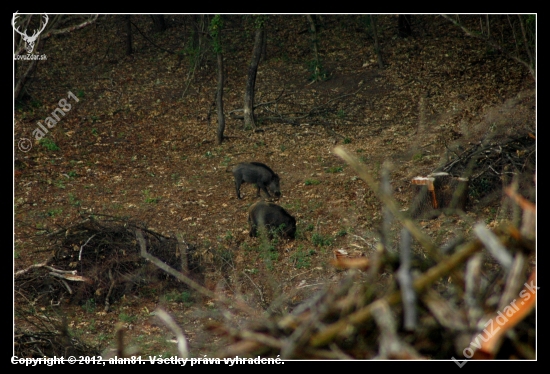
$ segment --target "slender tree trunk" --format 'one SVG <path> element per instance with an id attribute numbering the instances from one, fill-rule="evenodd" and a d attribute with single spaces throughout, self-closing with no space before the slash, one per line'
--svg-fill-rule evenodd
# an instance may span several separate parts
<path id="1" fill-rule="evenodd" d="M 28 77 L 33 73 L 36 68 L 38 60 L 35 59 L 30 62 L 30 64 L 24 73 L 22 73 L 18 79 L 17 78 L 14 90 L 14 98 L 17 100 L 21 100 L 24 95 L 24 90 L 23 90 L 27 82 Z"/>
<path id="2" fill-rule="evenodd" d="M 224 139 L 225 121 L 223 106 L 223 93 L 225 74 L 224 74 L 223 51 L 221 43 L 221 31 L 223 27 L 223 20 L 222 15 L 218 14 L 211 19 L 209 29 L 210 27 L 210 34 L 212 38 L 213 46 L 217 59 L 217 75 L 218 81 L 216 97 L 216 104 L 218 121 L 217 134 L 217 144 L 221 145 Z"/>
<path id="3" fill-rule="evenodd" d="M 407 15 L 401 14 L 398 17 L 398 33 L 400 37 L 407 37 L 412 35 L 411 22 L 411 15 Z"/>
<path id="4" fill-rule="evenodd" d="M 131 55 L 133 52 L 132 43 L 131 22 L 131 16 L 129 15 L 124 15 L 125 19 L 126 37 L 126 55 Z"/>
<path id="5" fill-rule="evenodd" d="M 151 15 L 152 20 L 154 25 L 154 28 L 156 32 L 162 32 L 166 30 L 166 23 L 164 17 L 164 15 L 160 14 L 162 15 Z"/>
<path id="6" fill-rule="evenodd" d="M 224 137 L 225 124 L 225 120 L 223 106 L 223 97 L 224 81 L 225 77 L 224 70 L 223 55 L 221 51 L 217 53 L 218 80 L 216 100 L 217 114 L 218 119 L 217 136 L 217 143 L 218 145 L 222 144 Z"/>
<path id="7" fill-rule="evenodd" d="M 202 34 L 204 22 L 204 15 L 194 15 L 193 17 L 192 15 L 193 23 L 192 46 L 193 49 L 198 49 L 201 44 L 201 40 L 200 39 Z"/>
<path id="8" fill-rule="evenodd" d="M 534 59 L 528 44 L 527 35 L 524 22 L 522 18 L 522 15 L 518 15 L 519 20 L 519 24 L 521 29 L 522 40 L 528 56 L 529 60 L 529 66 L 534 68 L 535 64 L 534 63 Z"/>
<path id="9" fill-rule="evenodd" d="M 257 127 L 254 118 L 254 91 L 258 65 L 260 60 L 265 29 L 263 27 L 256 29 L 254 47 L 251 61 L 249 66 L 244 99 L 244 123 L 245 127 L 251 127 L 255 129 Z"/>
<path id="10" fill-rule="evenodd" d="M 267 58 L 267 30 L 264 29 L 263 37 L 262 41 L 261 56 L 261 60 L 259 61 L 265 61 Z"/>
<path id="11" fill-rule="evenodd" d="M 373 30 L 373 35 L 375 43 L 375 51 L 377 55 L 378 63 L 380 69 L 384 69 L 384 64 L 382 59 L 380 47 L 378 39 L 377 27 L 376 22 L 376 17 L 371 14 L 370 17 Z"/>
<path id="12" fill-rule="evenodd" d="M 319 59 L 318 44 L 318 40 L 316 27 L 315 22 L 312 16 L 309 14 L 306 16 L 309 22 L 310 28 L 310 32 L 312 40 L 313 52 L 314 52 L 313 81 L 319 80 L 321 73 L 320 68 L 321 70 L 321 63 Z"/>

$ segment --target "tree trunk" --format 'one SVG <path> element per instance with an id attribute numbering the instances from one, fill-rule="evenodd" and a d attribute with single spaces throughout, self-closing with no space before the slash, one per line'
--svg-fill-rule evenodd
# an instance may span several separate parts
<path id="1" fill-rule="evenodd" d="M 531 54 L 531 49 L 528 42 L 525 24 L 522 18 L 522 15 L 518 15 L 520 28 L 521 28 L 521 32 L 523 43 L 529 59 L 529 66 L 534 68 L 535 66 L 535 62 L 532 52 Z"/>
<path id="2" fill-rule="evenodd" d="M 217 136 L 217 143 L 218 145 L 222 144 L 224 136 L 225 124 L 225 120 L 223 108 L 223 92 L 225 75 L 224 72 L 223 56 L 221 50 L 217 54 L 218 80 L 216 100 L 217 114 L 218 119 Z"/>
<path id="3" fill-rule="evenodd" d="M 264 29 L 263 37 L 262 41 L 261 56 L 261 60 L 259 61 L 265 61 L 267 58 L 267 30 Z"/>
<path id="4" fill-rule="evenodd" d="M 223 54 L 223 50 L 221 44 L 221 31 L 223 27 L 223 20 L 220 14 L 214 16 L 210 22 L 210 33 L 212 40 L 213 48 L 217 57 L 217 71 L 218 81 L 216 97 L 216 104 L 218 121 L 217 134 L 217 144 L 221 145 L 224 139 L 225 121 L 223 106 L 223 91 L 225 75 L 224 73 Z"/>
<path id="5" fill-rule="evenodd" d="M 383 60 L 382 59 L 380 47 L 378 39 L 377 28 L 376 21 L 376 17 L 371 14 L 370 17 L 373 30 L 373 35 L 375 43 L 375 51 L 377 56 L 379 68 L 382 69 L 384 68 Z"/>
<path id="6" fill-rule="evenodd" d="M 411 24 L 411 15 L 403 15 L 401 13 L 398 17 L 398 33 L 400 37 L 407 37 L 412 35 Z"/>
<path id="7" fill-rule="evenodd" d="M 162 32 L 166 30 L 166 25 L 165 20 L 163 15 L 151 15 L 152 20 L 154 25 L 154 30 L 157 32 Z"/>
<path id="8" fill-rule="evenodd" d="M 24 73 L 21 74 L 16 80 L 16 82 L 14 90 L 14 97 L 16 101 L 21 100 L 22 100 L 23 97 L 25 92 L 24 90 L 28 77 L 35 71 L 37 64 L 38 60 L 35 59 L 30 62 L 30 64 Z"/>
<path id="9" fill-rule="evenodd" d="M 249 66 L 244 99 L 244 122 L 245 128 L 249 127 L 256 128 L 256 125 L 254 117 L 254 92 L 257 70 L 261 55 L 262 49 L 263 36 L 265 31 L 264 27 L 256 29 L 254 47 L 251 61 Z"/>
<path id="10" fill-rule="evenodd" d="M 312 65 L 313 75 L 313 81 L 319 81 L 321 74 L 321 63 L 319 57 L 317 32 L 315 22 L 312 16 L 308 14 L 307 16 L 306 16 L 309 22 L 310 28 L 310 32 L 312 40 L 312 45 L 314 54 L 313 67 Z"/>
<path id="11" fill-rule="evenodd" d="M 194 15 L 193 18 L 193 28 L 192 41 L 191 45 L 193 50 L 194 50 L 198 49 L 201 44 L 202 33 L 204 29 L 204 15 Z"/>
<path id="12" fill-rule="evenodd" d="M 25 89 L 28 78 L 33 74 L 36 69 L 38 60 L 35 59 L 30 62 L 28 67 L 24 72 L 20 72 L 18 76 L 17 75 L 18 68 L 21 69 L 23 68 L 22 63 L 16 64 L 20 61 L 15 60 L 15 64 L 14 71 L 16 75 L 15 79 L 14 96 L 15 101 L 22 100 L 25 95 L 26 90 Z M 45 40 L 39 37 L 36 43 L 36 51 L 42 51 L 45 43 Z"/>
<path id="13" fill-rule="evenodd" d="M 133 52 L 132 43 L 131 22 L 131 16 L 129 15 L 124 15 L 125 19 L 126 37 L 126 55 L 131 55 Z"/>

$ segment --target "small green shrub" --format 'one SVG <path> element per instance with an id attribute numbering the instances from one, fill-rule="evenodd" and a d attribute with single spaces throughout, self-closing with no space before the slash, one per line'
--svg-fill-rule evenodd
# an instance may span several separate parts
<path id="1" fill-rule="evenodd" d="M 48 138 L 42 138 L 39 142 L 39 144 L 45 148 L 50 151 L 56 151 L 60 149 L 55 143 L 52 139 Z"/>
<path id="2" fill-rule="evenodd" d="M 227 241 L 229 241 L 233 240 L 234 237 L 233 236 L 231 232 L 231 231 L 228 230 L 226 233 L 225 238 L 223 238 Z"/>
<path id="3" fill-rule="evenodd" d="M 132 316 L 125 313 L 120 313 L 119 315 L 119 319 L 123 322 L 127 323 L 131 323 L 135 321 L 137 317 L 136 316 Z"/>
<path id="4" fill-rule="evenodd" d="M 74 206 L 80 206 L 81 204 L 81 203 L 76 197 L 73 193 L 69 193 L 68 197 L 69 199 L 69 203 Z"/>
<path id="5" fill-rule="evenodd" d="M 193 296 L 191 292 L 190 291 L 176 292 L 178 291 L 173 291 L 168 293 L 164 296 L 166 301 L 171 302 L 182 303 L 186 306 L 192 306 L 195 301 Z"/>
<path id="6" fill-rule="evenodd" d="M 326 172 L 329 173 L 338 173 L 343 171 L 343 167 L 341 166 L 334 166 L 326 169 Z"/>
<path id="7" fill-rule="evenodd" d="M 82 306 L 82 307 L 87 313 L 91 313 L 95 312 L 96 306 L 96 304 L 95 299 L 92 298 L 87 300 L 86 301 Z"/>
<path id="8" fill-rule="evenodd" d="M 277 236 L 271 241 L 264 237 L 260 245 L 260 255 L 261 259 L 265 262 L 266 266 L 269 270 L 273 270 L 273 262 L 279 261 L 279 253 L 276 246 L 277 242 Z"/>
<path id="9" fill-rule="evenodd" d="M 222 165 L 224 166 L 228 166 L 231 160 L 231 157 L 227 156 L 226 155 L 222 161 Z"/>
<path id="10" fill-rule="evenodd" d="M 47 212 L 47 214 L 49 217 L 53 217 L 58 215 L 62 213 L 62 209 L 60 208 L 56 208 L 58 209 L 52 209 Z"/>
<path id="11" fill-rule="evenodd" d="M 340 229 L 336 235 L 338 237 L 342 237 L 346 235 L 347 235 L 347 233 L 346 229 L 341 229 L 341 231 Z"/>
<path id="12" fill-rule="evenodd" d="M 291 255 L 291 259 L 293 264 L 296 269 L 307 268 L 311 267 L 311 256 L 312 256 L 316 253 L 315 250 L 303 250 L 302 246 L 300 245 L 296 251 Z"/>
<path id="13" fill-rule="evenodd" d="M 145 202 L 148 203 L 154 204 L 158 203 L 161 199 L 160 197 L 154 197 L 150 196 L 150 191 L 148 190 L 144 190 L 143 193 L 145 197 Z"/>
<path id="14" fill-rule="evenodd" d="M 308 70 L 310 71 L 311 75 L 309 79 L 314 82 L 317 81 L 324 81 L 328 79 L 328 75 L 327 71 L 323 67 L 321 62 L 315 60 L 311 60 L 313 61 L 308 62 Z"/>
<path id="15" fill-rule="evenodd" d="M 324 236 L 318 233 L 314 233 L 312 236 L 312 242 L 315 246 L 319 247 L 328 246 L 332 245 L 334 239 L 329 236 Z"/>
<path id="16" fill-rule="evenodd" d="M 307 186 L 312 185 L 316 185 L 320 184 L 320 181 L 312 179 L 308 179 L 305 181 L 305 185 Z"/>

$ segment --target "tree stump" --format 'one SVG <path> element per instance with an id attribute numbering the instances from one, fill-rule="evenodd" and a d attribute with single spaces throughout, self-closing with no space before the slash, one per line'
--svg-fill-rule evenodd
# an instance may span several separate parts
<path id="1" fill-rule="evenodd" d="M 468 194 L 468 178 L 456 177 L 444 172 L 440 172 L 431 174 L 426 177 L 416 177 L 411 180 L 415 193 L 415 197 L 409 211 L 412 218 L 435 218 L 442 213 L 449 214 L 453 214 L 459 211 L 465 211 Z"/>

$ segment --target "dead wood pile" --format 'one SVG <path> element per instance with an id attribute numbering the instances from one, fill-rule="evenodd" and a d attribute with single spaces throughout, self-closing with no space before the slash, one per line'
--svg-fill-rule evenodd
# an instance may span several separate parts
<path id="1" fill-rule="evenodd" d="M 150 263 L 140 255 L 140 249 L 135 237 L 135 230 L 140 229 L 145 237 L 150 252 L 170 266 L 192 277 L 201 277 L 200 264 L 196 260 L 194 246 L 176 238 L 168 237 L 147 229 L 138 223 L 118 218 L 108 218 L 99 220 L 91 216 L 72 226 L 48 235 L 49 247 L 45 250 L 51 252 L 52 256 L 44 262 L 19 271 L 14 274 L 15 291 L 34 305 L 58 305 L 62 303 L 72 303 L 82 305 L 93 300 L 94 304 L 106 306 L 104 311 L 108 311 L 110 303 L 117 300 L 123 295 L 141 287 L 161 284 L 169 275 Z M 173 287 L 186 287 L 181 283 L 173 281 Z"/>
<path id="2" fill-rule="evenodd" d="M 436 218 L 441 212 L 452 213 L 458 210 L 466 211 L 474 204 L 485 206 L 495 201 L 501 197 L 503 188 L 514 182 L 529 201 L 535 203 L 535 187 L 533 178 L 536 170 L 536 142 L 535 135 L 529 134 L 513 138 L 493 139 L 489 142 L 481 142 L 470 145 L 468 149 L 458 148 L 452 152 L 448 150 L 448 162 L 425 177 L 417 177 L 412 179 L 415 194 L 415 198 L 409 210 L 411 217 L 416 218 Z M 425 183 L 421 183 L 423 179 L 429 179 Z"/>

